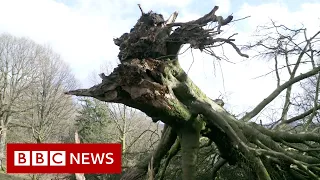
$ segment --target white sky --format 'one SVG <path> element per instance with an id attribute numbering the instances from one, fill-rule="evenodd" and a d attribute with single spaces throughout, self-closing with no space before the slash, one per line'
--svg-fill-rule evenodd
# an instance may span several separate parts
<path id="1" fill-rule="evenodd" d="M 113 44 L 113 38 L 118 37 L 123 33 L 128 32 L 139 17 L 140 12 L 136 4 L 140 3 L 145 11 L 154 10 L 163 14 L 166 19 L 176 9 L 179 13 L 177 21 L 188 21 L 201 16 L 210 11 L 214 5 L 219 5 L 220 9 L 216 13 L 224 16 L 233 13 L 235 19 L 250 15 L 252 17 L 223 28 L 227 34 L 237 31 L 236 44 L 243 44 L 250 39 L 249 35 L 255 30 L 256 26 L 269 21 L 269 17 L 289 26 L 303 23 L 311 33 L 319 29 L 320 21 L 320 2 L 306 3 L 301 2 L 293 8 L 289 8 L 292 4 L 277 0 L 267 4 L 247 2 L 226 0 L 218 0 L 204 1 L 207 6 L 193 10 L 192 6 L 197 0 L 109 0 L 57 0 L 0 0 L 0 33 L 6 32 L 16 36 L 27 36 L 39 43 L 49 43 L 53 48 L 71 67 L 78 80 L 82 83 L 83 89 L 91 86 L 87 76 L 94 70 L 99 70 L 101 64 L 117 61 L 118 47 Z M 217 63 L 214 69 L 213 62 L 215 58 L 193 51 L 195 61 L 189 73 L 190 76 L 200 88 L 212 98 L 216 98 L 222 93 L 228 107 L 237 113 L 249 110 L 273 91 L 276 86 L 274 78 L 270 76 L 253 80 L 253 78 L 270 71 L 273 66 L 261 60 L 247 60 L 242 62 L 243 58 L 237 55 L 234 51 L 228 47 L 225 51 L 230 60 L 236 64 L 221 62 L 224 79 L 224 87 L 222 82 L 221 69 Z M 181 65 L 187 71 L 192 62 L 192 56 L 190 51 L 180 56 Z"/>

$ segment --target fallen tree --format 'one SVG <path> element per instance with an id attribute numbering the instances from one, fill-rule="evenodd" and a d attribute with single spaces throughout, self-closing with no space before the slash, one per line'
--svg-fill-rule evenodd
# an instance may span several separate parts
<path id="1" fill-rule="evenodd" d="M 216 171 L 223 165 L 222 161 L 227 162 L 231 165 L 248 166 L 259 180 L 269 180 L 278 177 L 289 179 L 319 179 L 320 171 L 320 158 L 318 154 L 312 152 L 319 151 L 320 136 L 313 132 L 297 134 L 293 134 L 285 131 L 271 130 L 249 121 L 257 115 L 261 110 L 278 96 L 283 91 L 292 85 L 304 79 L 315 75 L 320 71 L 320 67 L 314 67 L 310 71 L 296 76 L 279 86 L 265 99 L 239 120 L 227 112 L 222 106 L 221 101 L 214 101 L 207 97 L 191 80 L 180 66 L 178 59 L 178 52 L 183 44 L 190 44 L 191 48 L 197 49 L 215 56 L 211 48 L 226 44 L 232 46 L 240 56 L 248 58 L 249 56 L 241 52 L 235 43 L 233 36 L 226 38 L 215 37 L 221 32 L 221 28 L 231 22 L 233 18 L 231 15 L 226 18 L 216 15 L 219 6 L 214 7 L 211 12 L 196 20 L 183 23 L 176 23 L 177 12 L 173 13 L 169 19 L 165 21 L 162 15 L 152 12 L 145 13 L 139 5 L 142 15 L 129 33 L 124 33 L 120 38 L 114 39 L 114 43 L 119 47 L 120 51 L 118 56 L 120 63 L 109 76 L 101 74 L 102 82 L 88 89 L 80 89 L 66 92 L 71 95 L 92 97 L 107 102 L 121 103 L 140 110 L 150 116 L 154 122 L 161 121 L 166 124 L 158 148 L 135 167 L 124 172 L 122 179 L 141 179 L 149 172 L 153 176 L 159 172 L 160 161 L 179 143 L 181 148 L 183 177 L 184 180 L 195 179 L 195 168 L 200 136 L 206 137 L 214 142 L 222 159 L 217 166 Z M 207 29 L 203 27 L 212 22 L 217 22 L 217 26 L 211 29 Z M 308 147 L 293 146 L 297 143 Z M 293 151 L 285 147 L 297 148 Z"/>

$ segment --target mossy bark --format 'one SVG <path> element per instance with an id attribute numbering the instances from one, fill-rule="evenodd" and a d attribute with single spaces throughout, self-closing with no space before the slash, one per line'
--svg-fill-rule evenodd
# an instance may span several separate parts
<path id="1" fill-rule="evenodd" d="M 196 179 L 195 175 L 196 169 L 195 165 L 196 167 L 197 156 L 199 148 L 199 144 L 200 132 L 193 129 L 187 130 L 189 129 L 182 129 L 179 134 L 180 136 L 181 141 L 182 157 L 183 180 L 192 180 Z"/>

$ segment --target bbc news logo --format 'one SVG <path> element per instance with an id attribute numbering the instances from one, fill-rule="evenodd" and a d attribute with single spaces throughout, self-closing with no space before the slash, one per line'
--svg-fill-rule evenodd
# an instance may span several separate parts
<path id="1" fill-rule="evenodd" d="M 92 173 L 117 174 L 121 173 L 121 144 L 7 144 L 7 173 Z"/>
<path id="2" fill-rule="evenodd" d="M 50 166 L 65 166 L 66 164 L 66 152 L 64 151 L 18 151 L 14 151 L 14 166 L 31 166 L 31 164 L 34 166 L 49 166 L 49 162 L 50 162 Z M 49 153 L 49 157 L 48 155 Z M 31 162 L 32 160 L 32 164 Z"/>

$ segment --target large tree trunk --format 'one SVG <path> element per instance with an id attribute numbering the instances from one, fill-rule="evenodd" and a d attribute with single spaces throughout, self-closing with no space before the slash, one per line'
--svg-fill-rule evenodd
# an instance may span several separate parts
<path id="1" fill-rule="evenodd" d="M 218 148 L 221 156 L 230 164 L 247 164 L 256 175 L 256 179 L 265 180 L 271 180 L 272 166 L 268 166 L 269 162 L 278 164 L 280 169 L 277 173 L 289 172 L 300 173 L 311 179 L 315 179 L 320 174 L 317 168 L 308 168 L 304 164 L 312 164 L 317 167 L 316 163 L 320 163 L 319 159 L 308 154 L 302 154 L 298 156 L 283 149 L 278 143 L 285 141 L 289 143 L 295 142 L 302 143 L 307 139 L 301 137 L 307 137 L 309 141 L 320 142 L 320 136 L 312 133 L 295 135 L 284 132 L 271 131 L 255 124 L 247 123 L 238 120 L 209 98 L 190 80 L 179 64 L 177 54 L 182 44 L 190 43 L 193 48 L 203 50 L 218 42 L 230 44 L 241 56 L 248 57 L 239 50 L 234 43 L 234 39 L 214 38 L 214 35 L 220 33 L 220 27 L 232 21 L 232 15 L 225 19 L 214 14 L 219 8 L 217 6 L 209 13 L 197 20 L 184 23 L 173 23 L 178 13 L 174 13 L 170 21 L 164 21 L 162 15 L 151 12 L 142 15 L 130 33 L 126 33 L 114 41 L 120 48 L 119 58 L 121 63 L 109 76 L 102 76 L 102 83 L 87 89 L 74 90 L 67 93 L 72 95 L 93 97 L 102 101 L 120 103 L 143 111 L 155 121 L 160 120 L 170 127 L 179 136 L 181 143 L 183 176 L 183 180 L 195 179 L 195 165 L 199 144 L 199 136 L 205 136 L 214 141 Z M 147 157 L 136 167 L 125 172 L 122 179 L 138 179 L 146 174 L 150 160 L 153 159 L 153 166 L 156 170 L 161 160 L 175 142 L 175 137 L 168 141 L 162 140 L 153 157 Z M 206 30 L 201 28 L 210 22 L 218 22 L 219 25 L 216 30 Z M 253 111 L 247 114 L 243 119 L 250 119 L 261 111 L 260 105 Z M 318 73 L 320 68 L 299 76 L 300 80 Z M 174 25 L 179 27 L 171 33 L 171 29 Z M 281 93 L 281 90 L 273 93 L 271 101 L 274 94 Z M 294 173 L 285 173 L 290 176 Z"/>
<path id="2" fill-rule="evenodd" d="M 192 128 L 193 129 L 187 128 L 189 129 L 185 128 L 181 130 L 180 134 L 182 154 L 182 159 L 183 179 L 186 180 L 192 180 L 196 179 L 195 174 L 195 168 L 199 146 L 200 131 L 197 131 Z"/>

